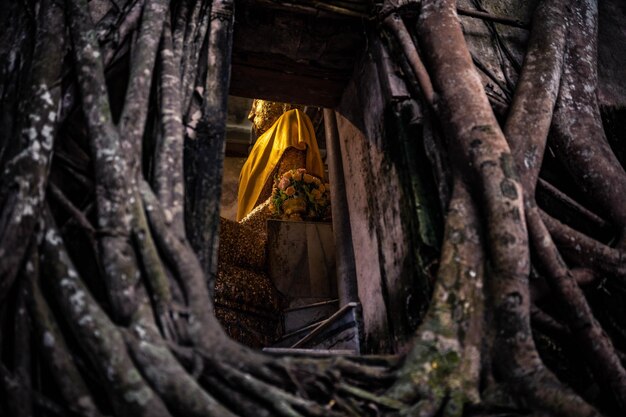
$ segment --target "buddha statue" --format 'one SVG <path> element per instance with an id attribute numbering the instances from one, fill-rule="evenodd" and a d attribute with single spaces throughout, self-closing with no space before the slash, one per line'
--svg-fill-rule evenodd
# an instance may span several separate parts
<path id="1" fill-rule="evenodd" d="M 266 247 L 267 237 L 266 222 L 272 215 L 270 201 L 275 181 L 288 171 L 303 168 L 311 175 L 321 179 L 324 175 L 324 169 L 311 120 L 299 107 L 294 108 L 290 105 L 255 100 L 251 113 L 254 129 L 259 135 L 240 174 L 237 221 L 221 218 L 220 245 L 218 255 L 218 276 L 216 282 L 216 314 L 231 337 L 252 347 L 264 347 L 279 338 L 282 332 L 280 320 L 285 301 L 266 274 Z M 294 207 L 297 203 L 290 202 Z"/>

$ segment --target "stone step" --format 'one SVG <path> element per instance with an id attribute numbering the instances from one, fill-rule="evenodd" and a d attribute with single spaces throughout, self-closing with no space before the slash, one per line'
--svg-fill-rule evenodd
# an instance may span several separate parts
<path id="1" fill-rule="evenodd" d="M 272 349 L 307 349 L 336 351 L 334 350 L 360 352 L 360 338 L 359 325 L 360 305 L 357 303 L 349 303 L 337 311 L 328 318 L 292 333 L 279 341 Z"/>
<path id="2" fill-rule="evenodd" d="M 301 306 L 297 307 L 289 308 L 283 311 L 283 321 L 285 333 L 290 334 L 329 317 L 339 309 L 339 303 L 337 299 L 334 299 Z"/>
<path id="3" fill-rule="evenodd" d="M 289 348 L 269 347 L 265 347 L 262 351 L 272 354 L 282 355 L 307 356 L 351 356 L 360 354 L 356 350 L 344 349 L 337 349 L 333 350 L 325 349 L 295 349 Z"/>
<path id="4" fill-rule="evenodd" d="M 346 349 L 360 351 L 359 334 L 359 319 L 358 315 L 360 314 L 359 304 L 355 302 L 351 302 L 342 307 L 335 313 L 327 319 L 323 321 L 308 334 L 290 348 L 298 348 L 335 349 Z"/>
<path id="5" fill-rule="evenodd" d="M 320 321 L 310 324 L 307 326 L 287 334 L 285 334 L 277 341 L 271 347 L 282 348 L 288 348 L 296 343 L 303 338 L 312 331 L 324 321 L 320 319 Z"/>

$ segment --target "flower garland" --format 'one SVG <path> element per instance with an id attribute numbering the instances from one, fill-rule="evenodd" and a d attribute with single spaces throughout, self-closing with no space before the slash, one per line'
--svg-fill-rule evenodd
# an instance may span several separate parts
<path id="1" fill-rule="evenodd" d="M 271 200 L 270 209 L 274 217 L 286 220 L 330 220 L 330 191 L 328 183 L 324 183 L 318 178 L 307 173 L 306 169 L 300 168 L 290 170 L 286 172 L 279 178 L 275 179 Z"/>

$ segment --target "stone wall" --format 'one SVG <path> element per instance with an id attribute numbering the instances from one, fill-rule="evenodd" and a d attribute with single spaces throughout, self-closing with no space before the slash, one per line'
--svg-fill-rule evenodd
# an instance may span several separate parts
<path id="1" fill-rule="evenodd" d="M 427 276 L 419 265 L 423 260 L 418 249 L 425 243 L 420 241 L 422 235 L 415 211 L 416 195 L 406 175 L 413 171 L 406 166 L 417 162 L 416 155 L 407 154 L 406 141 L 421 141 L 421 130 L 400 132 L 393 126 L 400 121 L 403 105 L 412 105 L 412 117 L 418 116 L 419 109 L 411 99 L 403 84 L 385 69 L 389 62 L 378 39 L 372 35 L 368 43 L 371 49 L 366 52 L 344 94 L 338 110 L 338 124 L 357 274 L 358 292 L 362 307 L 364 326 L 364 352 L 379 352 L 400 351 L 416 327 L 427 306 L 428 290 Z"/>

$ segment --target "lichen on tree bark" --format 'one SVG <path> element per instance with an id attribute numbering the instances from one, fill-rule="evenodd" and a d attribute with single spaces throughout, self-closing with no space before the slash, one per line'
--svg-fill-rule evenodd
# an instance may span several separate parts
<path id="1" fill-rule="evenodd" d="M 264 2 L 304 13 L 361 17 L 367 32 L 381 35 L 384 52 L 395 64 L 380 65 L 407 85 L 405 102 L 425 107 L 436 144 L 422 160 L 430 162 L 441 205 L 444 233 L 428 311 L 413 335 L 409 351 L 361 356 L 271 355 L 249 349 L 228 338 L 213 313 L 212 285 L 218 240 L 219 202 L 235 3 L 227 0 L 135 0 L 108 2 L 33 0 L 8 5 L 7 31 L 0 35 L 0 105 L 5 113 L 0 120 L 0 340 L 0 411 L 20 415 L 104 415 L 189 416 L 544 415 L 575 416 L 622 415 L 626 406 L 626 373 L 623 366 L 626 326 L 619 306 L 624 297 L 625 173 L 606 137 L 598 99 L 597 54 L 598 12 L 595 0 L 541 0 L 530 23 L 489 11 L 477 0 L 475 12 L 448 0 L 368 2 L 337 0 Z M 506 62 L 501 78 L 470 49 L 458 13 L 478 20 L 501 43 L 500 24 L 530 31 L 523 66 Z M 418 210 L 421 188 L 407 180 L 406 189 Z M 549 203 L 556 201 L 576 216 L 566 218 Z M 99 22 L 92 22 L 90 7 L 103 7 Z M 110 86 L 125 74 L 123 94 Z M 483 85 L 487 78 L 503 91 L 495 101 L 494 86 Z M 500 57 L 513 59 L 502 44 Z M 407 177 L 422 171 L 408 166 Z M 386 102 L 391 112 L 404 107 Z"/>

